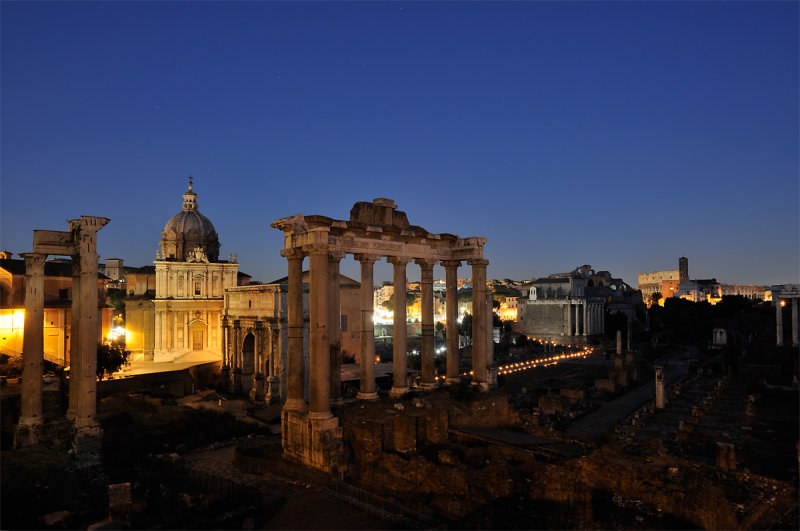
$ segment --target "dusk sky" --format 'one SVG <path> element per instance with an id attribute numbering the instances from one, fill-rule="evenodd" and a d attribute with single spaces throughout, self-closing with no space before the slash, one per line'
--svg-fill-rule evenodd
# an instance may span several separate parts
<path id="1" fill-rule="evenodd" d="M 88 214 L 112 219 L 99 235 L 100 258 L 120 257 L 131 267 L 152 264 L 164 224 L 180 210 L 188 175 L 194 175 L 200 211 L 214 223 L 222 244 L 220 256 L 237 253 L 241 270 L 264 282 L 287 275 L 282 233 L 269 226 L 275 219 L 299 213 L 347 219 L 353 202 L 392 197 L 411 222 L 432 232 L 487 237 L 488 278 L 529 279 L 589 264 L 637 285 L 637 273 L 677 268 L 678 256 L 689 257 L 690 276 L 731 283 L 766 284 L 800 282 L 800 75 L 798 2 L 322 2 L 134 2 L 0 2 L 0 250 L 31 252 L 33 229 L 67 230 L 66 220 Z M 358 263 L 347 257 L 341 272 L 358 279 Z M 376 281 L 391 279 L 391 265 L 376 264 Z M 408 278 L 419 278 L 418 267 L 411 265 Z"/>

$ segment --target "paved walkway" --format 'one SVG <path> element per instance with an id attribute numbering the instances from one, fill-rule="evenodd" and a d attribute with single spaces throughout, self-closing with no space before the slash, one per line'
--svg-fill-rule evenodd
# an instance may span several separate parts
<path id="1" fill-rule="evenodd" d="M 618 398 L 605 404 L 596 410 L 570 424 L 564 432 L 567 435 L 588 441 L 593 441 L 600 435 L 614 426 L 651 399 L 655 393 L 654 378 Z M 686 368 L 686 364 L 673 362 L 665 368 L 665 388 L 677 380 Z"/>

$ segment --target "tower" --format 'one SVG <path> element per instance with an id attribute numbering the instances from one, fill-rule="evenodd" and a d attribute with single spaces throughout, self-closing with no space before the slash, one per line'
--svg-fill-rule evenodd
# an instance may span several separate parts
<path id="1" fill-rule="evenodd" d="M 689 277 L 688 274 L 688 258 L 684 257 L 679 257 L 679 282 L 683 282 L 687 281 Z"/>

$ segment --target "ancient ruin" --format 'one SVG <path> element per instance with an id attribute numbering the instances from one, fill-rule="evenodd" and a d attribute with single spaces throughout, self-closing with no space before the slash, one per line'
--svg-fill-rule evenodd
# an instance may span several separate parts
<path id="1" fill-rule="evenodd" d="M 322 470 L 338 470 L 341 453 L 341 430 L 338 420 L 331 411 L 331 402 L 338 389 L 339 355 L 338 305 L 330 302 L 337 299 L 338 285 L 330 280 L 338 278 L 340 260 L 350 253 L 361 263 L 361 378 L 359 398 L 369 400 L 377 398 L 374 367 L 373 321 L 373 264 L 382 257 L 393 264 L 395 289 L 393 341 L 393 380 L 391 396 L 400 397 L 408 392 L 405 305 L 406 265 L 412 261 L 420 267 L 422 282 L 422 388 L 433 388 L 435 384 L 432 299 L 433 267 L 437 262 L 446 268 L 447 294 L 447 330 L 455 330 L 456 313 L 451 305 L 456 301 L 457 268 L 465 261 L 472 266 L 473 292 L 473 360 L 472 383 L 483 390 L 488 390 L 494 381 L 491 341 L 491 308 L 486 283 L 487 260 L 482 257 L 486 239 L 478 237 L 462 238 L 452 234 L 433 234 L 418 226 L 410 225 L 405 213 L 399 210 L 392 199 L 379 198 L 371 202 L 358 202 L 352 207 L 348 222 L 317 215 L 305 216 L 301 214 L 276 220 L 271 226 L 285 232 L 285 244 L 281 253 L 289 262 L 288 293 L 288 348 L 287 397 L 282 416 L 283 448 L 286 453 Z M 310 338 L 308 404 L 304 394 L 302 263 L 307 255 L 310 262 L 309 322 Z M 447 357 L 447 382 L 459 380 L 457 334 L 448 334 Z"/>
<path id="2" fill-rule="evenodd" d="M 800 346 L 800 334 L 798 331 L 798 299 L 800 299 L 800 285 L 796 284 L 790 284 L 786 285 L 772 286 L 772 296 L 776 309 L 776 344 L 781 347 L 784 343 L 784 339 L 782 309 L 787 300 L 791 300 L 791 322 L 792 346 Z"/>
<path id="3" fill-rule="evenodd" d="M 34 230 L 33 253 L 24 254 L 26 269 L 25 324 L 23 357 L 24 361 L 21 415 L 15 435 L 15 447 L 29 446 L 39 442 L 45 429 L 42 412 L 43 311 L 44 297 L 44 265 L 47 255 L 67 255 L 72 257 L 72 310 L 70 388 L 67 418 L 73 422 L 73 448 L 79 452 L 98 450 L 101 444 L 102 430 L 96 418 L 96 360 L 99 319 L 97 290 L 98 256 L 96 250 L 97 234 L 110 220 L 102 217 L 83 216 L 69 222 L 69 231 Z"/>

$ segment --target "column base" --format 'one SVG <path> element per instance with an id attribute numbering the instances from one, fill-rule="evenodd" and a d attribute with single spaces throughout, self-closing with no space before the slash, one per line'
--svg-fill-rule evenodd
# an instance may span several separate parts
<path id="1" fill-rule="evenodd" d="M 378 398 L 378 392 L 366 393 L 359 392 L 356 397 L 361 400 L 377 400 Z"/>
<path id="2" fill-rule="evenodd" d="M 240 394 L 243 392 L 242 381 L 242 373 L 241 369 L 232 369 L 231 376 L 231 392 L 234 394 Z"/>
<path id="3" fill-rule="evenodd" d="M 400 398 L 404 396 L 409 392 L 409 388 L 407 387 L 393 387 L 390 391 L 390 396 L 393 398 Z"/>
<path id="4" fill-rule="evenodd" d="M 334 416 L 330 410 L 322 412 L 318 412 L 308 411 L 308 417 L 312 422 L 325 421 L 329 419 L 334 418 Z"/>
<path id="5" fill-rule="evenodd" d="M 329 472 L 341 472 L 345 469 L 344 450 L 342 442 L 342 429 L 339 425 L 338 418 L 333 416 L 326 419 L 313 419 L 308 415 L 293 411 L 284 410 L 282 414 L 282 444 L 285 454 L 298 460 L 307 465 Z"/>
<path id="6" fill-rule="evenodd" d="M 481 391 L 484 392 L 488 392 L 490 388 L 489 384 L 486 382 L 479 382 L 473 381 L 472 380 L 471 385 L 477 388 Z"/>
<path id="7" fill-rule="evenodd" d="M 270 404 L 274 403 L 278 401 L 280 396 L 280 392 L 279 381 L 277 377 L 272 376 L 267 378 L 267 395 L 265 398 L 266 403 Z"/>
<path id="8" fill-rule="evenodd" d="M 436 388 L 436 384 L 434 383 L 428 382 L 425 382 L 421 383 L 420 388 L 424 391 L 431 391 L 435 389 Z"/>
<path id="9" fill-rule="evenodd" d="M 282 409 L 285 411 L 304 412 L 308 411 L 308 406 L 304 399 L 294 398 L 292 399 L 287 399 Z"/>
<path id="10" fill-rule="evenodd" d="M 253 386 L 250 392 L 249 396 L 251 401 L 260 402 L 265 401 L 266 393 L 266 387 L 264 377 L 261 375 L 257 375 Z"/>
<path id="11" fill-rule="evenodd" d="M 21 422 L 17 426 L 14 434 L 13 445 L 14 449 L 31 446 L 36 444 L 40 441 L 41 429 L 41 424 L 24 424 Z"/>
<path id="12" fill-rule="evenodd" d="M 461 380 L 460 377 L 447 377 L 446 380 L 446 385 L 448 385 L 459 384 Z"/>
<path id="13" fill-rule="evenodd" d="M 344 399 L 341 397 L 337 397 L 335 398 L 331 398 L 330 402 L 332 407 L 333 406 L 340 406 L 344 404 Z"/>

